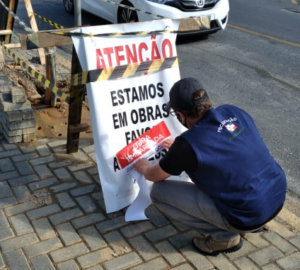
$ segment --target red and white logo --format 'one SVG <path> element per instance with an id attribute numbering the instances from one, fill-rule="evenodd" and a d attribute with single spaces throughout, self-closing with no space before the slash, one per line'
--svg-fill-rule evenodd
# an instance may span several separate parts
<path id="1" fill-rule="evenodd" d="M 233 123 L 230 123 L 225 126 L 227 129 L 228 130 L 231 132 L 235 131 L 237 129 L 237 125 L 236 127 Z"/>

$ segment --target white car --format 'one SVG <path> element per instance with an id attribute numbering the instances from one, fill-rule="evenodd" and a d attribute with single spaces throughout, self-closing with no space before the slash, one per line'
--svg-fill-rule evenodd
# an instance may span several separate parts
<path id="1" fill-rule="evenodd" d="M 122 23 L 131 22 L 146 21 L 160 18 L 141 12 L 125 8 L 117 5 L 117 4 L 122 4 L 128 6 L 167 18 L 176 19 L 207 16 L 210 20 L 210 29 L 201 29 L 193 31 L 184 32 L 183 34 L 188 34 L 197 32 L 208 33 L 214 33 L 226 27 L 228 19 L 229 9 L 229 0 L 124 0 L 114 0 L 116 4 L 112 4 L 110 0 L 106 0 L 107 2 L 100 0 L 81 0 L 81 8 L 86 11 L 113 23 Z M 64 7 L 68 13 L 74 13 L 74 0 L 63 0 Z"/>

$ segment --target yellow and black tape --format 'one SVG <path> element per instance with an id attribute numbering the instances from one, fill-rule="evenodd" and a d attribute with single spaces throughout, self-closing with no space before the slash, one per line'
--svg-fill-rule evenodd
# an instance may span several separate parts
<path id="1" fill-rule="evenodd" d="M 65 29 L 65 27 L 54 22 L 50 20 L 49 20 L 46 18 L 42 16 L 37 14 L 38 13 L 33 13 L 31 16 L 35 15 L 36 16 L 45 22 L 51 25 L 52 26 L 53 26 L 58 29 Z"/>
<path id="2" fill-rule="evenodd" d="M 145 73 L 149 74 L 152 73 L 167 69 L 178 67 L 178 57 L 171 57 L 169 58 L 165 58 L 159 59 L 138 63 L 133 63 L 131 64 L 112 67 L 87 71 L 77 74 L 72 75 L 71 80 L 71 85 L 73 86 L 78 85 L 82 85 L 88 83 L 101 81 L 108 80 L 114 80 L 122 78 L 126 78 L 141 75 Z"/>
<path id="3" fill-rule="evenodd" d="M 11 51 L 5 46 L 3 46 L 6 52 L 25 69 L 29 74 L 40 82 L 46 87 L 56 94 L 63 101 L 68 102 L 66 103 L 73 104 L 82 101 L 82 88 L 81 90 L 76 92 L 73 98 L 71 98 L 65 93 L 56 87 L 57 86 L 48 80 L 41 74 L 31 67 L 15 54 Z"/>

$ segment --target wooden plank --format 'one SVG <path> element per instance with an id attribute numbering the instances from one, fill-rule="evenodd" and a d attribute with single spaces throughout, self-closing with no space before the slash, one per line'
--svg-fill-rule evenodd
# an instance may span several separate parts
<path id="1" fill-rule="evenodd" d="M 8 35 L 12 34 L 12 30 L 0 30 L 0 35 Z"/>
<path id="2" fill-rule="evenodd" d="M 69 107 L 68 125 L 67 142 L 67 153 L 73 153 L 78 151 L 79 143 L 80 132 L 76 132 L 72 133 L 70 131 L 72 130 L 72 126 L 75 125 L 81 124 L 82 104 L 82 102 L 78 102 L 77 104 L 70 104 Z M 71 74 L 74 74 L 82 72 L 82 69 L 75 49 L 73 45 L 72 60 L 72 65 Z M 76 93 L 80 89 L 82 89 L 82 86 L 71 86 L 70 89 L 70 97 L 72 98 L 76 97 Z M 82 97 L 80 98 L 83 98 L 83 94 Z"/>
<path id="3" fill-rule="evenodd" d="M 0 45 L 0 71 L 4 69 L 5 63 L 5 59 L 3 53 L 2 47 Z"/>
<path id="4" fill-rule="evenodd" d="M 38 32 L 38 29 L 34 14 L 30 0 L 24 0 L 25 5 L 30 22 L 31 27 L 33 31 Z M 38 52 L 41 64 L 45 64 L 45 56 L 44 49 L 40 48 L 39 47 Z"/>
<path id="5" fill-rule="evenodd" d="M 4 45 L 9 49 L 20 48 L 21 46 L 21 44 L 19 43 L 13 43 L 9 44 Z"/>
<path id="6" fill-rule="evenodd" d="M 91 130 L 91 125 L 87 123 L 83 123 L 79 124 L 69 125 L 68 130 L 69 128 L 69 133 L 75 133 L 82 132 L 86 131 Z"/>
<path id="7" fill-rule="evenodd" d="M 9 13 L 8 12 L 7 21 L 6 30 L 12 30 L 13 28 L 13 24 L 14 20 L 13 16 Z M 10 0 L 8 8 L 13 11 L 14 9 L 15 11 L 16 2 L 15 0 Z M 11 34 L 9 34 L 5 36 L 5 40 L 4 42 L 5 44 L 9 44 L 10 42 L 11 36 L 10 38 Z"/>

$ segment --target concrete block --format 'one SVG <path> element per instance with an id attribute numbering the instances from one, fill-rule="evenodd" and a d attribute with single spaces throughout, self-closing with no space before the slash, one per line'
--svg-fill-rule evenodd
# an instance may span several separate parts
<path id="1" fill-rule="evenodd" d="M 36 121 L 35 119 L 32 119 L 28 120 L 24 120 L 26 121 L 22 120 L 20 121 L 10 122 L 7 126 L 9 130 L 23 129 L 27 128 L 31 128 L 36 126 Z"/>
<path id="2" fill-rule="evenodd" d="M 30 258 L 39 255 L 45 254 L 63 247 L 63 246 L 59 238 L 54 238 L 49 240 L 48 240 L 31 245 L 24 248 L 25 254 Z"/>
<path id="3" fill-rule="evenodd" d="M 0 104 L 0 110 L 4 111 L 4 112 L 20 110 L 30 109 L 31 107 L 31 103 L 28 101 L 25 102 L 20 104 L 15 104 L 11 102 L 3 101 L 1 101 Z"/>
<path id="4" fill-rule="evenodd" d="M 11 137 L 9 136 L 4 132 L 2 133 L 6 141 L 11 144 L 11 143 L 15 143 L 22 142 L 23 138 L 22 136 L 13 136 Z"/>
<path id="5" fill-rule="evenodd" d="M 3 125 L 2 133 L 4 133 L 5 132 L 8 137 L 21 136 L 22 136 L 22 129 L 10 130 L 8 129 L 6 125 Z"/>
<path id="6" fill-rule="evenodd" d="M 66 246 L 74 244 L 81 241 L 81 239 L 77 233 L 69 222 L 56 226 L 56 230 L 60 236 L 60 237 L 65 245 Z"/>
<path id="7" fill-rule="evenodd" d="M 12 84 L 3 84 L 5 85 L 0 85 L 0 93 L 10 93 L 11 92 Z M 1 84 L 1 79 L 0 82 Z"/>
<path id="8" fill-rule="evenodd" d="M 31 127 L 33 128 L 28 128 L 22 129 L 22 134 L 27 135 L 35 133 L 35 127 Z"/>
<path id="9" fill-rule="evenodd" d="M 26 110 L 22 110 L 22 114 L 23 120 L 26 120 L 35 119 L 35 111 L 32 109 L 24 109 Z"/>
<path id="10" fill-rule="evenodd" d="M 133 247 L 145 261 L 148 261 L 154 258 L 159 256 L 159 254 L 151 245 L 143 236 L 138 236 L 131 239 L 129 239 L 129 241 Z"/>
<path id="11" fill-rule="evenodd" d="M 23 250 L 17 250 L 4 254 L 4 256 L 5 260 L 8 266 L 8 269 L 23 270 L 29 270 L 31 269 L 27 261 L 25 256 L 22 251 Z"/>
<path id="12" fill-rule="evenodd" d="M 17 87 L 13 87 L 11 88 L 12 102 L 15 103 L 25 103 L 23 102 L 27 101 L 27 97 L 25 91 L 25 89 L 23 88 Z"/>
<path id="13" fill-rule="evenodd" d="M 20 111 L 9 111 L 11 112 L 6 112 L 4 115 L 6 119 L 8 122 L 21 121 L 23 118 L 22 112 Z"/>

